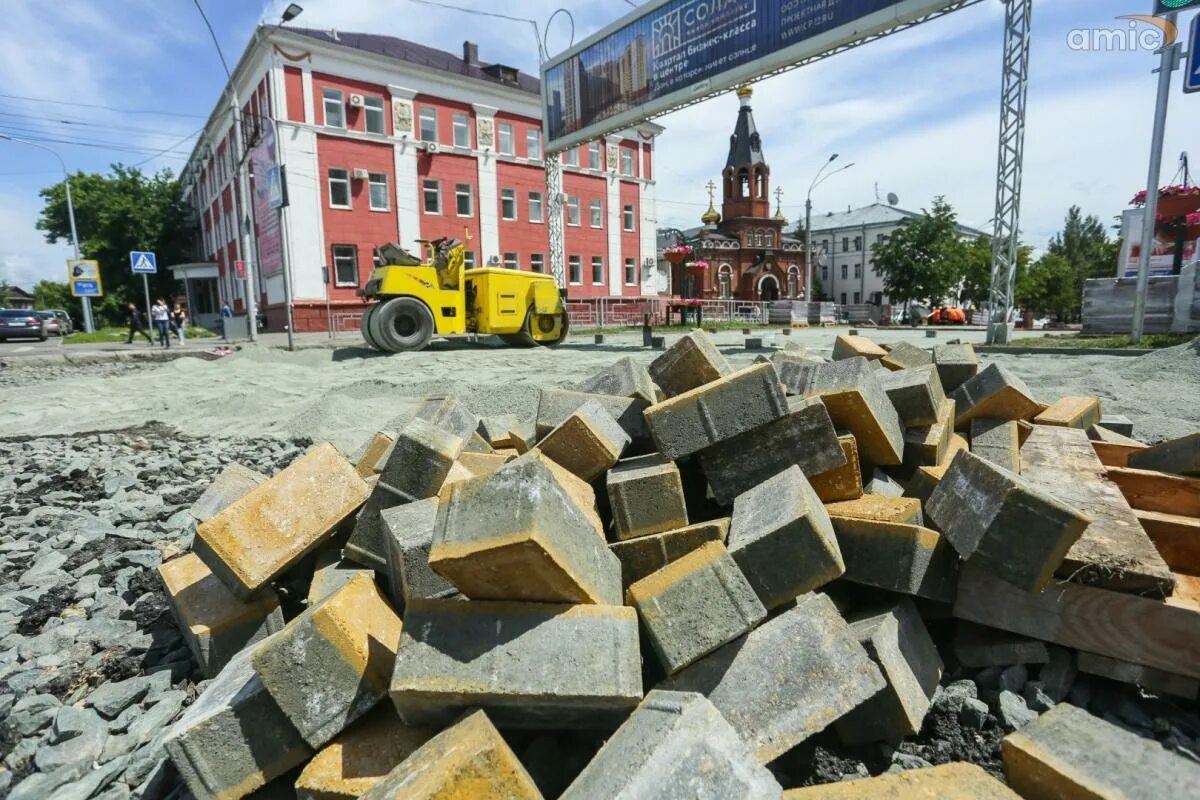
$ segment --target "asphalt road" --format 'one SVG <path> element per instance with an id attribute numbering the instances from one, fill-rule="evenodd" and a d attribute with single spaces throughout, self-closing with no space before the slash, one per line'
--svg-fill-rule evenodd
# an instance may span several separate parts
<path id="1" fill-rule="evenodd" d="M 63 345 L 59 337 L 51 336 L 44 343 L 34 339 L 6 339 L 0 340 L 0 357 L 9 356 L 15 356 L 50 355 L 58 352 Z"/>

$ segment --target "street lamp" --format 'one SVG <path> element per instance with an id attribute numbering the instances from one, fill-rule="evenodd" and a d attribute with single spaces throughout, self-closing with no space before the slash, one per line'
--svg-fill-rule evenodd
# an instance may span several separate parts
<path id="1" fill-rule="evenodd" d="M 806 236 L 805 249 L 806 277 L 805 291 L 808 301 L 812 301 L 813 270 L 812 261 L 811 220 L 812 201 L 811 196 L 814 189 L 830 177 L 853 166 L 855 162 L 851 162 L 821 177 L 827 167 L 839 157 L 839 153 L 833 153 L 818 172 L 809 188 L 806 196 L 805 213 L 805 232 Z"/>
<path id="2" fill-rule="evenodd" d="M 298 16 L 302 13 L 303 9 L 298 4 L 292 3 L 284 10 L 282 15 L 281 24 L 286 23 Z"/>
<path id="3" fill-rule="evenodd" d="M 64 161 L 57 151 L 44 145 L 25 139 L 4 134 L 0 134 L 0 139 L 21 143 L 44 150 L 54 155 L 59 162 L 64 175 L 64 182 L 71 236 L 76 261 L 81 258 L 70 184 L 70 178 Z M 89 297 L 81 297 L 86 332 L 91 334 L 94 330 Z"/>

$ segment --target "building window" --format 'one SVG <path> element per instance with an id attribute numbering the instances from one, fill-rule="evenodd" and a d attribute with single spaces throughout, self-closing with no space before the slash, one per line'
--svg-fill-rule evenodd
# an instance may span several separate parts
<path id="1" fill-rule="evenodd" d="M 567 196 L 566 204 L 567 210 L 567 219 L 568 225 L 575 226 L 580 226 L 580 205 L 578 196 Z"/>
<path id="2" fill-rule="evenodd" d="M 765 233 L 765 246 L 769 248 L 774 247 L 774 234 L 771 230 Z"/>
<path id="3" fill-rule="evenodd" d="M 854 266 L 854 278 L 858 279 L 862 277 L 862 268 L 860 263 L 856 263 Z"/>
<path id="4" fill-rule="evenodd" d="M 533 160 L 537 160 L 541 158 L 541 146 L 540 131 L 536 128 L 530 127 L 526 129 L 526 139 L 527 157 Z"/>
<path id="5" fill-rule="evenodd" d="M 499 123 L 498 130 L 499 153 L 510 156 L 514 154 L 514 144 L 513 127 L 511 123 Z"/>
<path id="6" fill-rule="evenodd" d="M 419 132 L 420 140 L 426 142 L 438 142 L 437 129 L 437 111 L 433 108 L 425 107 L 420 110 L 419 119 Z"/>
<path id="7" fill-rule="evenodd" d="M 469 269 L 476 267 L 475 252 L 469 250 L 464 252 L 464 267 Z"/>
<path id="8" fill-rule="evenodd" d="M 634 166 L 633 151 L 628 148 L 621 148 L 620 154 L 621 168 L 621 175 L 629 177 L 634 176 Z"/>
<path id="9" fill-rule="evenodd" d="M 529 218 L 529 222 L 540 223 L 543 221 L 543 213 L 542 196 L 540 192 L 529 192 L 528 196 Z"/>
<path id="10" fill-rule="evenodd" d="M 719 296 L 724 299 L 731 298 L 732 269 L 730 265 L 726 264 L 722 264 L 719 268 L 718 273 L 718 282 Z"/>
<path id="11" fill-rule="evenodd" d="M 624 262 L 624 279 L 625 285 L 630 286 L 636 285 L 637 281 L 636 278 L 636 260 L 628 257 Z"/>
<path id="12" fill-rule="evenodd" d="M 518 260 L 518 254 L 514 252 L 505 252 L 503 255 L 503 267 L 506 269 L 515 270 L 519 269 Z"/>
<path id="13" fill-rule="evenodd" d="M 433 179 L 425 179 L 423 182 L 423 201 L 425 213 L 434 214 L 441 214 L 440 189 L 440 181 Z"/>
<path id="14" fill-rule="evenodd" d="M 371 210 L 384 211 L 388 211 L 389 205 L 388 176 L 384 173 L 369 173 L 369 206 Z"/>
<path id="15" fill-rule="evenodd" d="M 594 228 L 599 228 L 603 227 L 603 201 L 598 199 L 592 199 L 589 204 L 590 212 L 590 225 Z"/>
<path id="16" fill-rule="evenodd" d="M 329 127 L 345 128 L 344 94 L 340 89 L 324 88 L 322 92 L 325 125 Z"/>
<path id="17" fill-rule="evenodd" d="M 789 267 L 787 276 L 788 292 L 788 297 L 792 299 L 797 299 L 799 292 L 799 268 L 795 264 Z"/>
<path id="18" fill-rule="evenodd" d="M 569 282 L 573 284 L 582 284 L 582 277 L 581 256 L 573 255 L 568 257 L 569 273 Z"/>
<path id="19" fill-rule="evenodd" d="M 534 253 L 530 255 L 530 261 L 531 271 L 537 273 L 545 273 L 545 262 L 543 254 Z"/>
<path id="20" fill-rule="evenodd" d="M 501 215 L 504 220 L 517 220 L 516 201 L 515 189 L 501 189 Z"/>
<path id="21" fill-rule="evenodd" d="M 861 296 L 859 292 L 853 292 L 853 304 L 860 304 Z"/>
<path id="22" fill-rule="evenodd" d="M 591 263 L 591 276 L 593 285 L 600 285 L 604 283 L 604 267 L 603 258 L 598 256 L 593 256 Z"/>
<path id="23" fill-rule="evenodd" d="M 842 244 L 842 252 L 849 252 L 849 237 L 843 237 Z"/>
<path id="24" fill-rule="evenodd" d="M 335 282 L 337 286 L 358 286 L 357 247 L 353 245 L 344 245 L 334 244 L 332 248 L 332 252 L 334 267 Z"/>
<path id="25" fill-rule="evenodd" d="M 848 278 L 848 267 L 845 263 L 841 267 L 841 278 L 844 280 Z"/>
<path id="26" fill-rule="evenodd" d="M 840 295 L 840 304 L 844 306 L 847 304 L 847 296 L 845 292 L 841 292 Z"/>
<path id="27" fill-rule="evenodd" d="M 349 174 L 348 170 L 330 168 L 328 172 L 329 198 L 330 206 L 336 208 L 351 208 L 351 200 Z"/>
<path id="28" fill-rule="evenodd" d="M 384 105 L 383 98 L 379 97 L 368 96 L 364 98 L 365 120 L 365 125 L 366 131 L 370 133 L 381 134 L 385 134 L 385 128 Z"/>
<path id="29" fill-rule="evenodd" d="M 635 209 L 633 205 L 629 204 L 623 207 L 623 227 L 624 231 L 631 232 L 635 230 Z"/>
<path id="30" fill-rule="evenodd" d="M 821 266 L 821 275 L 822 281 L 827 283 L 829 279 L 829 270 L 827 266 Z"/>
<path id="31" fill-rule="evenodd" d="M 601 145 L 599 141 L 593 141 L 588 144 L 588 169 L 601 170 Z"/>
<path id="32" fill-rule="evenodd" d="M 466 148 L 470 148 L 469 117 L 463 113 L 454 113 L 452 120 L 452 126 L 453 144 L 455 147 Z"/>
<path id="33" fill-rule="evenodd" d="M 562 151 L 562 163 L 567 166 L 577 167 L 579 163 L 578 156 L 578 149 L 574 147 Z"/>
<path id="34" fill-rule="evenodd" d="M 885 234 L 876 234 L 876 245 L 878 246 L 883 244 L 885 239 Z"/>
<path id="35" fill-rule="evenodd" d="M 473 193 L 471 184 L 456 184 L 456 211 L 458 216 L 469 217 L 473 216 Z"/>
<path id="36" fill-rule="evenodd" d="M 857 235 L 854 239 L 854 250 L 858 251 L 862 249 L 862 237 Z"/>

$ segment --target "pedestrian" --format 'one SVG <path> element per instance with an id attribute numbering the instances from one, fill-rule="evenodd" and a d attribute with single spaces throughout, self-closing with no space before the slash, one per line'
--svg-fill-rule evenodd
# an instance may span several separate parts
<path id="1" fill-rule="evenodd" d="M 131 302 L 127 307 L 127 315 L 129 330 L 126 343 L 131 345 L 135 334 L 139 334 L 144 337 L 151 346 L 153 346 L 153 341 L 143 326 L 142 319 L 140 312 L 135 304 Z"/>
<path id="2" fill-rule="evenodd" d="M 233 316 L 233 312 L 227 300 L 223 304 L 220 312 L 222 329 L 222 336 L 223 340 L 228 341 L 228 332 L 227 330 L 228 322 Z"/>
<path id="3" fill-rule="evenodd" d="M 171 322 L 176 332 L 181 345 L 185 344 L 185 338 L 186 314 L 180 303 L 176 303 L 171 315 Z"/>
<path id="4" fill-rule="evenodd" d="M 170 322 L 170 311 L 163 298 L 159 297 L 151 308 L 151 318 L 158 332 L 158 339 L 161 347 L 165 349 L 170 349 L 170 338 L 168 330 Z"/>

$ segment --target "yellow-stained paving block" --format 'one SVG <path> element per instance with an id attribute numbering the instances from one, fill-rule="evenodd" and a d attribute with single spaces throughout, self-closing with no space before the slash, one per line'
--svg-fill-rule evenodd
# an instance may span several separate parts
<path id="1" fill-rule="evenodd" d="M 604 408 L 594 401 L 588 401 L 543 438 L 537 446 L 546 456 L 589 483 L 601 476 L 617 462 L 625 448 L 630 442 L 630 438 Z"/>
<path id="2" fill-rule="evenodd" d="M 385 701 L 377 704 L 373 710 L 356 722 L 313 757 L 301 773 L 295 784 L 297 800 L 354 800 L 370 789 L 438 732 L 435 728 L 405 725 L 391 703 Z"/>
<path id="3" fill-rule="evenodd" d="M 381 460 L 394 443 L 395 437 L 387 432 L 381 431 L 374 434 L 363 447 L 356 462 L 355 466 L 357 473 L 365 479 L 379 474 L 383 466 Z"/>
<path id="4" fill-rule="evenodd" d="M 922 504 L 917 498 L 865 494 L 860 498 L 826 504 L 826 510 L 831 516 L 837 516 L 883 522 L 891 522 L 914 525 L 923 525 Z"/>
<path id="5" fill-rule="evenodd" d="M 476 477 L 494 473 L 507 462 L 515 458 L 515 453 L 511 456 L 506 454 L 463 452 L 457 461 Z"/>
<path id="6" fill-rule="evenodd" d="M 357 574 L 373 575 L 372 570 L 353 561 L 343 560 L 341 549 L 334 548 L 325 552 L 318 553 L 312 579 L 309 585 L 309 591 L 306 599 L 309 606 L 314 606 L 337 591 L 352 577 Z"/>
<path id="7" fill-rule="evenodd" d="M 194 549 L 211 569 L 240 597 L 249 597 L 327 539 L 338 525 L 358 509 L 367 499 L 371 489 L 353 466 L 332 444 L 327 442 L 314 448 L 276 475 L 252 490 L 216 516 L 198 525 Z"/>
<path id="8" fill-rule="evenodd" d="M 483 711 L 476 711 L 432 738 L 362 796 L 361 800 L 525 800 L 542 800 L 542 796 L 528 773 Z"/>
<path id="9" fill-rule="evenodd" d="M 965 429 L 973 418 L 981 417 L 1008 420 L 1031 419 L 1042 410 L 1042 406 L 1032 397 L 1026 384 L 1012 372 L 994 362 L 949 394 L 956 402 L 956 429 Z"/>
<path id="10" fill-rule="evenodd" d="M 906 466 L 935 466 L 943 461 L 950 445 L 951 438 L 954 434 L 955 400 L 946 397 L 940 404 L 936 423 L 932 425 L 906 429 L 905 436 L 904 462 Z"/>
<path id="11" fill-rule="evenodd" d="M 465 440 L 463 452 L 468 452 L 480 454 L 491 454 L 493 449 L 489 441 L 483 438 L 478 432 L 473 432 L 470 437 Z"/>
<path id="12" fill-rule="evenodd" d="M 460 460 L 456 460 L 451 466 L 441 487 L 438 493 L 438 498 L 444 498 L 448 493 L 450 487 L 456 483 L 476 477 L 474 473 L 466 466 Z"/>
<path id="13" fill-rule="evenodd" d="M 252 599 L 244 600 L 234 595 L 230 590 L 195 553 L 189 553 L 158 566 L 171 607 L 185 640 L 205 675 L 213 678 L 231 657 L 248 645 L 284 627 L 277 596 L 269 589 L 264 589 Z"/>
<path id="14" fill-rule="evenodd" d="M 846 463 L 842 466 L 809 478 L 810 483 L 823 503 L 856 499 L 863 496 L 863 490 L 857 443 L 853 435 L 839 435 L 838 440 L 846 457 Z"/>
<path id="15" fill-rule="evenodd" d="M 970 449 L 967 440 L 962 436 L 956 433 L 950 437 L 949 444 L 940 462 L 936 465 L 918 467 L 907 484 L 905 492 L 906 496 L 920 499 L 922 503 L 926 502 L 944 475 L 955 455 L 960 451 Z"/>
<path id="16" fill-rule="evenodd" d="M 965 763 L 950 763 L 938 766 L 880 775 L 876 777 L 821 785 L 784 791 L 783 800 L 1021 800 L 1020 796 L 976 765 Z"/>
<path id="17" fill-rule="evenodd" d="M 621 562 L 623 586 L 627 588 L 634 583 L 708 542 L 714 541 L 724 543 L 728 535 L 730 518 L 723 518 L 694 524 L 673 530 L 613 543 L 609 547 Z"/>
<path id="18" fill-rule="evenodd" d="M 1057 400 L 1035 416 L 1033 421 L 1038 424 L 1086 429 L 1099 423 L 1102 415 L 1100 398 L 1092 396 L 1066 396 Z"/>
<path id="19" fill-rule="evenodd" d="M 861 336 L 839 335 L 835 340 L 832 355 L 833 360 L 841 360 L 861 356 L 873 360 L 881 359 L 888 354 L 886 350 L 868 338 Z"/>

